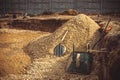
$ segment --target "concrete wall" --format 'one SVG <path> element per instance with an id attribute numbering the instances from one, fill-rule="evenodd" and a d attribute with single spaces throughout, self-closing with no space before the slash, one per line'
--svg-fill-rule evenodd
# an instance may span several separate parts
<path id="1" fill-rule="evenodd" d="M 106 0 L 102 1 L 103 5 L 102 3 L 102 13 L 120 13 L 120 0 Z"/>
<path id="2" fill-rule="evenodd" d="M 77 8 L 76 9 L 82 12 L 91 13 L 100 13 L 101 11 L 100 7 L 101 9 L 101 5 L 100 0 L 77 0 Z"/>
<path id="3" fill-rule="evenodd" d="M 26 12 L 30 14 L 37 14 L 42 13 L 42 12 L 47 10 L 48 12 L 48 10 L 53 12 L 66 10 L 71 9 L 75 9 L 83 13 L 120 13 L 120 0 L 0 0 L 0 13 L 16 12 Z"/>

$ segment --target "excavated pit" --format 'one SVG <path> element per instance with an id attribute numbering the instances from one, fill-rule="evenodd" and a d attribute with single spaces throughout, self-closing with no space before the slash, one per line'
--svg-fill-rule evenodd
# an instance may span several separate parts
<path id="1" fill-rule="evenodd" d="M 17 29 L 31 30 L 38 31 L 48 32 L 52 33 L 53 32 L 63 24 L 69 20 L 70 19 L 61 20 L 63 19 L 30 19 L 26 20 L 15 20 L 9 24 L 12 25 L 8 28 Z"/>

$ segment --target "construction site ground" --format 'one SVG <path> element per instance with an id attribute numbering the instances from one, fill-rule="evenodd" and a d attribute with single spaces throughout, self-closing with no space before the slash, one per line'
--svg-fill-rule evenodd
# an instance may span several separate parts
<path id="1" fill-rule="evenodd" d="M 74 17 L 75 16 L 63 15 L 43 15 L 45 16 L 29 17 L 23 20 L 22 17 L 17 18 L 19 19 L 4 18 L 0 18 L 0 75 L 1 75 L 0 79 L 3 80 L 98 80 L 98 76 L 96 74 L 92 73 L 89 75 L 85 75 L 87 76 L 82 75 L 70 74 L 65 72 L 65 68 L 67 61 L 68 55 L 61 57 L 57 57 L 53 55 L 49 55 L 47 56 L 34 59 L 31 58 L 28 54 L 24 52 L 24 47 L 30 42 L 42 37 L 47 36 L 53 33 L 57 28 L 53 29 L 53 30 L 49 28 L 51 30 L 43 29 L 45 30 L 34 29 L 34 27 L 26 29 L 30 26 L 26 26 L 25 30 L 24 28 L 16 27 L 9 25 L 13 20 L 18 20 L 22 21 L 31 20 L 48 20 L 48 23 L 51 19 L 64 21 L 59 25 L 59 27 L 63 24 L 70 19 Z M 112 21 L 110 23 L 113 29 L 117 27 L 120 27 L 120 16 L 106 15 L 87 15 L 90 17 L 94 20 L 97 21 L 102 20 L 103 22 L 104 27 L 106 23 L 111 16 Z M 55 25 L 54 22 L 53 23 L 48 25 L 50 28 L 52 25 L 56 26 L 57 26 L 57 24 Z M 45 23 L 46 25 L 48 24 L 46 23 Z M 12 74 L 9 74 L 10 73 Z"/>

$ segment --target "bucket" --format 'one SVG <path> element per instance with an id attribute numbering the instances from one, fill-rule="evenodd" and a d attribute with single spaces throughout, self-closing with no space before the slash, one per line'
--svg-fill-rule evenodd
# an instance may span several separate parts
<path id="1" fill-rule="evenodd" d="M 66 71 L 70 73 L 82 74 L 86 74 L 84 75 L 90 74 L 92 68 L 93 60 L 93 55 L 92 54 L 88 52 L 83 52 L 75 51 L 70 54 L 72 54 L 68 60 L 68 63 L 66 67 Z"/>

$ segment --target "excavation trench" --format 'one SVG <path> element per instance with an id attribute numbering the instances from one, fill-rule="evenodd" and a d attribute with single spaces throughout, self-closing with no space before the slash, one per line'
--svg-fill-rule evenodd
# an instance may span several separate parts
<path id="1" fill-rule="evenodd" d="M 26 20 L 15 20 L 9 24 L 12 25 L 8 28 L 17 29 L 31 30 L 38 31 L 48 32 L 52 33 L 53 32 L 63 24 L 69 20 L 70 19 L 61 20 L 63 19 L 30 19 Z"/>

